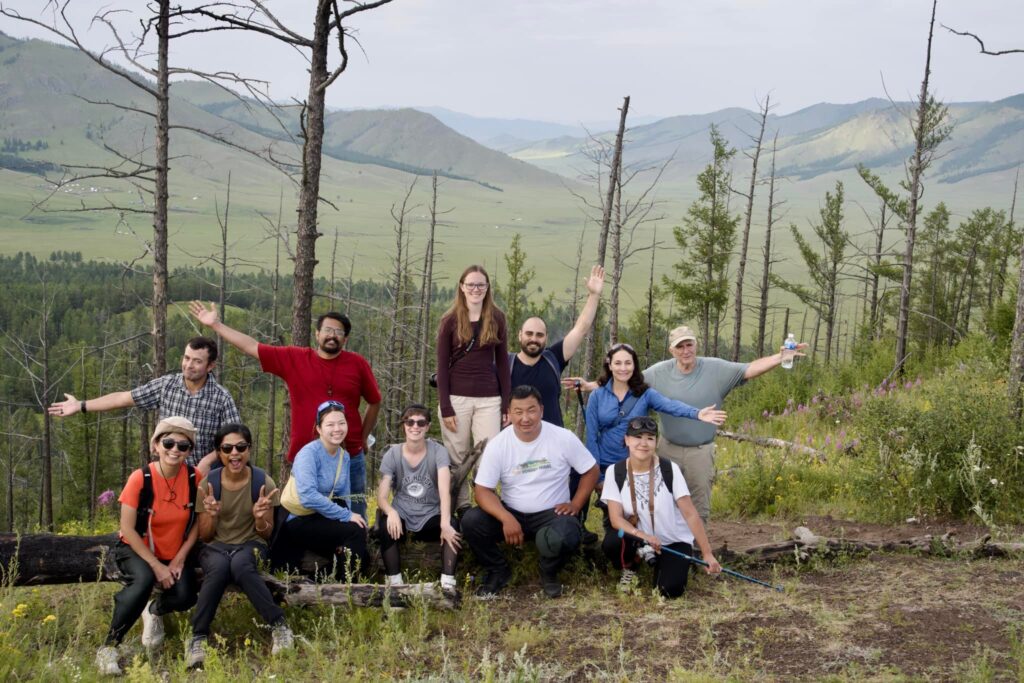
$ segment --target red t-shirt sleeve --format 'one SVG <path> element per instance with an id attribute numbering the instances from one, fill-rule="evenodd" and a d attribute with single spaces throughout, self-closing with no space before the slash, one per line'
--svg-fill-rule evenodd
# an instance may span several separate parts
<path id="1" fill-rule="evenodd" d="M 258 343 L 258 355 L 263 371 L 270 373 L 283 378 L 291 364 L 291 347 L 276 346 L 267 344 Z"/>
<path id="2" fill-rule="evenodd" d="M 143 477 L 142 470 L 135 470 L 129 477 L 118 499 L 120 503 L 136 509 L 138 508 L 142 485 Z"/>

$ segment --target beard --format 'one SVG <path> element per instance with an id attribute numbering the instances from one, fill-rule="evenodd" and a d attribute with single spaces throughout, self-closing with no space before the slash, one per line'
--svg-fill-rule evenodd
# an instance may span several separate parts
<path id="1" fill-rule="evenodd" d="M 322 342 L 320 345 L 321 350 L 327 353 L 338 353 L 341 349 L 340 341 L 335 337 L 330 337 Z"/>
<path id="2" fill-rule="evenodd" d="M 539 345 L 535 343 L 529 343 L 529 344 L 521 346 L 521 350 L 529 357 L 536 358 L 540 356 L 545 348 L 545 345 Z"/>

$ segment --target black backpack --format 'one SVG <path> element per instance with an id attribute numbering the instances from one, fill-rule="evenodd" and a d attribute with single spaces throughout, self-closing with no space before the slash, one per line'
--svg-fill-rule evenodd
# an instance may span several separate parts
<path id="1" fill-rule="evenodd" d="M 254 504 L 258 500 L 260 490 L 266 483 L 267 476 L 265 471 L 261 468 L 248 465 L 251 471 L 251 497 Z M 223 468 L 217 468 L 210 471 L 207 477 L 207 481 L 212 490 L 215 499 L 221 501 L 221 479 Z"/>
<path id="2" fill-rule="evenodd" d="M 266 484 L 267 476 L 266 471 L 261 468 L 248 465 L 251 471 L 250 488 L 251 499 L 254 504 L 258 500 L 260 489 Z M 267 541 L 268 547 L 273 547 L 277 540 L 288 514 L 287 510 L 282 505 L 275 506 L 273 517 L 274 527 L 270 537 Z M 207 477 L 207 481 L 215 498 L 220 502 L 222 489 L 222 474 L 223 468 L 218 468 L 210 471 Z"/>
<path id="3" fill-rule="evenodd" d="M 663 479 L 670 492 L 674 498 L 673 479 L 674 478 L 671 461 L 665 458 L 659 458 L 659 467 L 661 471 Z M 626 480 L 627 472 L 627 460 L 622 460 L 614 465 L 614 476 L 617 487 L 621 490 Z"/>
<path id="4" fill-rule="evenodd" d="M 141 469 L 143 480 L 142 488 L 140 492 L 136 518 L 135 530 L 141 536 L 147 535 L 149 528 L 149 519 L 153 511 L 154 495 L 151 467 L 148 465 Z M 183 538 L 187 538 L 195 521 L 195 508 L 197 496 L 197 474 L 195 468 L 189 464 L 185 463 L 189 490 L 189 501 L 185 507 L 189 510 L 189 518 Z"/>

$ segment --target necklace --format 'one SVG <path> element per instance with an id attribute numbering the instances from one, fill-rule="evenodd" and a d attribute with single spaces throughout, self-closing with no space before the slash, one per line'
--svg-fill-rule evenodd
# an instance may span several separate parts
<path id="1" fill-rule="evenodd" d="M 164 502 L 174 502 L 177 496 L 176 487 L 176 483 L 182 468 L 179 466 L 178 470 L 174 476 L 173 480 L 169 480 L 164 474 L 162 463 L 158 463 L 158 469 L 162 479 L 163 479 L 168 490 L 168 497 Z"/>

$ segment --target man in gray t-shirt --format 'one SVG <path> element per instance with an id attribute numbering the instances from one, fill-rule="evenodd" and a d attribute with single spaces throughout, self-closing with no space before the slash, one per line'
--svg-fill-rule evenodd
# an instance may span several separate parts
<path id="1" fill-rule="evenodd" d="M 725 398 L 732 389 L 780 365 L 781 353 L 761 358 L 748 363 L 729 362 L 721 359 L 697 356 L 697 341 L 693 330 L 686 326 L 678 326 L 669 335 L 669 348 L 673 358 L 654 364 L 643 372 L 645 382 L 664 396 L 698 407 L 715 405 L 720 409 Z M 705 525 L 709 520 L 711 488 L 715 477 L 714 452 L 714 440 L 717 430 L 713 424 L 661 414 L 662 433 L 657 450 L 658 455 L 678 463 L 690 490 L 693 502 Z M 797 349 L 806 348 L 807 344 L 800 344 Z"/>

